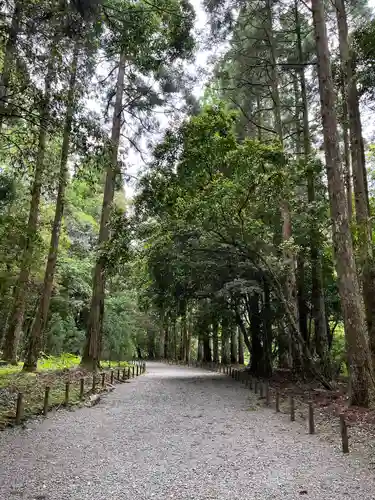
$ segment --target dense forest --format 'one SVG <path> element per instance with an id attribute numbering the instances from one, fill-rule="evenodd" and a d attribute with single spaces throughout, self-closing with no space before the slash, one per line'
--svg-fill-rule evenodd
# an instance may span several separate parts
<path id="1" fill-rule="evenodd" d="M 188 0 L 87 0 L 83 1 L 7 0 L 1 5 L 0 152 L 0 280 L 2 360 L 12 364 L 22 361 L 24 371 L 35 371 L 40 356 L 79 353 L 83 367 L 95 369 L 102 359 L 128 359 L 132 356 L 246 364 L 254 375 L 269 378 L 276 369 L 288 370 L 302 379 L 314 379 L 330 390 L 339 376 L 349 377 L 351 404 L 369 407 L 375 405 L 375 277 L 373 212 L 375 208 L 373 181 L 375 155 L 371 140 L 375 90 L 375 17 L 365 1 L 239 0 L 208 0 L 196 12 Z M 134 196 L 127 195 L 129 157 L 136 155 L 140 163 Z M 204 89 L 199 68 L 191 69 L 203 48 L 212 51 Z M 197 17 L 207 16 L 203 33 L 196 31 Z M 193 92 L 199 82 L 201 93 Z"/>

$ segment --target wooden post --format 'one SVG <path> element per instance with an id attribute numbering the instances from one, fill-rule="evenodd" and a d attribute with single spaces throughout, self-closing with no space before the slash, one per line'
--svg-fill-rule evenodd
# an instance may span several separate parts
<path id="1" fill-rule="evenodd" d="M 82 400 L 84 396 L 84 378 L 81 378 L 80 381 L 80 399 Z"/>
<path id="2" fill-rule="evenodd" d="M 92 382 L 92 391 L 95 392 L 96 386 L 96 377 L 94 372 Z"/>
<path id="3" fill-rule="evenodd" d="M 276 402 L 275 407 L 276 405 L 276 411 L 277 413 L 280 412 L 280 394 L 278 389 L 276 392 Z"/>
<path id="4" fill-rule="evenodd" d="M 290 398 L 290 418 L 293 423 L 295 420 L 295 404 L 293 395 L 291 395 Z"/>
<path id="5" fill-rule="evenodd" d="M 124 367 L 122 375 L 122 378 L 125 382 L 126 378 L 126 370 Z"/>
<path id="6" fill-rule="evenodd" d="M 105 379 L 106 375 L 105 372 L 102 372 L 101 377 L 101 387 L 104 388 L 105 386 Z"/>
<path id="7" fill-rule="evenodd" d="M 132 378 L 134 378 L 135 371 L 134 364 L 132 367 Z"/>
<path id="8" fill-rule="evenodd" d="M 264 395 L 264 393 L 263 388 L 264 390 L 263 382 L 260 382 L 259 386 L 260 392 L 259 390 L 259 395 L 260 399 L 263 399 Z"/>
<path id="9" fill-rule="evenodd" d="M 340 417 L 340 425 L 342 441 L 342 450 L 344 454 L 348 454 L 349 452 L 349 444 L 348 437 L 347 424 L 346 422 L 343 414 L 341 414 Z"/>
<path id="10" fill-rule="evenodd" d="M 143 373 L 146 373 L 146 362 L 144 362 L 144 368 Z M 187 365 L 190 366 L 190 365 L 191 364 Z"/>
<path id="11" fill-rule="evenodd" d="M 266 405 L 269 406 L 270 404 L 270 395 L 269 384 L 267 381 L 265 384 L 265 389 Z"/>
<path id="12" fill-rule="evenodd" d="M 16 406 L 16 423 L 18 426 L 21 422 L 23 417 L 23 395 L 20 391 L 18 394 Z"/>
<path id="13" fill-rule="evenodd" d="M 114 372 L 115 371 L 111 370 L 110 381 L 111 385 L 113 385 L 114 379 Z"/>
<path id="14" fill-rule="evenodd" d="M 315 430 L 314 415 L 314 411 L 313 402 L 310 400 L 308 404 L 309 404 L 309 434 L 315 434 Z"/>
<path id="15" fill-rule="evenodd" d="M 68 406 L 69 402 L 70 383 L 70 382 L 71 381 L 67 381 L 65 384 L 65 394 L 64 405 L 67 406 Z"/>
<path id="16" fill-rule="evenodd" d="M 43 410 L 43 415 L 46 416 L 47 416 L 48 412 L 49 400 L 50 387 L 46 386 L 45 389 L 44 399 Z"/>
<path id="17" fill-rule="evenodd" d="M 258 381 L 259 380 L 255 379 L 254 390 L 255 394 L 257 394 L 258 390 Z"/>
<path id="18" fill-rule="evenodd" d="M 136 376 L 140 375 L 139 374 L 139 367 L 137 364 L 136 371 Z"/>

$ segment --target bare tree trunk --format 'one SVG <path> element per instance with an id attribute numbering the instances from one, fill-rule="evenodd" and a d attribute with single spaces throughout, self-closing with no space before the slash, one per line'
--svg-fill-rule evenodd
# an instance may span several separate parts
<path id="1" fill-rule="evenodd" d="M 315 345 L 317 353 L 320 358 L 324 375 L 330 379 L 330 369 L 331 365 L 329 356 L 328 339 L 328 335 L 326 327 L 326 311 L 323 284 L 322 258 L 320 250 L 320 232 L 314 217 L 310 227 L 310 236 L 309 240 L 310 248 L 311 270 L 311 293 L 312 315 L 314 323 L 315 341 Z M 297 47 L 299 67 L 299 75 L 301 91 L 303 126 L 303 140 L 304 158 L 307 168 L 307 194 L 309 204 L 314 204 L 316 200 L 315 187 L 316 182 L 314 168 L 310 164 L 311 145 L 310 136 L 308 110 L 308 104 L 304 64 L 305 62 L 302 46 L 301 26 L 297 0 L 295 2 L 295 17 L 297 40 Z M 306 336 L 306 342 L 309 342 Z"/>
<path id="2" fill-rule="evenodd" d="M 237 327 L 238 345 L 238 362 L 240 365 L 244 365 L 244 341 L 242 332 L 239 327 Z"/>
<path id="3" fill-rule="evenodd" d="M 116 88 L 116 95 L 112 126 L 111 143 L 111 157 L 106 170 L 106 179 L 104 191 L 98 245 L 100 246 L 109 240 L 109 227 L 110 217 L 114 195 L 116 176 L 118 172 L 118 154 L 121 126 L 121 119 L 126 57 L 124 52 L 120 56 Z M 100 310 L 104 304 L 105 294 L 105 259 L 102 255 L 97 261 L 94 271 L 91 304 L 86 335 L 86 342 L 81 363 L 87 367 L 94 369 L 100 364 L 100 341 L 101 333 Z"/>
<path id="4" fill-rule="evenodd" d="M 327 37 L 324 6 L 321 0 L 312 0 L 313 21 L 315 34 L 323 132 L 324 136 L 326 167 L 333 228 L 333 238 L 341 304 L 344 318 L 347 352 L 350 369 L 351 391 L 351 404 L 368 407 L 374 403 L 374 383 L 371 359 L 365 331 L 365 321 L 354 259 L 353 244 L 349 224 L 346 193 L 343 177 L 343 171 L 340 154 L 337 128 L 336 107 Z"/>
<path id="5" fill-rule="evenodd" d="M 31 188 L 31 200 L 24 244 L 23 246 L 21 264 L 19 276 L 15 288 L 13 307 L 10 317 L 4 341 L 3 352 L 3 358 L 13 364 L 17 364 L 17 351 L 23 323 L 27 288 L 33 256 L 35 236 L 37 231 L 41 191 L 43 180 L 46 143 L 49 117 L 51 94 L 51 89 L 54 77 L 54 66 L 55 50 L 53 46 L 49 60 L 45 82 L 44 96 L 41 105 L 38 144 L 38 150 L 34 172 L 34 176 Z"/>
<path id="6" fill-rule="evenodd" d="M 237 364 L 238 361 L 237 356 L 238 351 L 237 346 L 237 332 L 236 328 L 232 325 L 231 326 L 230 341 L 231 361 L 232 364 Z"/>
<path id="7" fill-rule="evenodd" d="M 271 303 L 270 288 L 267 280 L 264 280 L 263 286 L 264 292 L 264 296 L 262 312 L 263 320 L 263 373 L 265 377 L 271 377 L 273 369 L 272 350 L 272 314 Z"/>
<path id="8" fill-rule="evenodd" d="M 276 133 L 282 146 L 284 142 L 283 137 L 280 97 L 278 83 L 277 61 L 273 31 L 272 0 L 266 0 L 266 7 L 267 17 L 265 30 L 269 45 L 270 50 L 271 76 L 270 82 Z M 295 271 L 296 267 L 295 257 L 289 249 L 284 252 L 284 258 L 288 268 L 286 274 L 285 287 L 286 295 L 295 315 L 296 323 L 299 325 L 296 277 Z M 282 219 L 282 238 L 284 242 L 288 242 L 292 237 L 292 227 L 290 209 L 287 199 L 281 202 L 280 210 Z M 299 351 L 292 342 L 292 333 L 289 324 L 286 333 L 287 337 L 285 343 L 288 347 L 288 355 L 285 360 L 290 368 L 293 366 L 298 370 L 301 363 L 301 357 Z"/>
<path id="9" fill-rule="evenodd" d="M 16 47 L 17 39 L 19 34 L 22 11 L 20 3 L 16 0 L 15 4 L 7 42 L 5 46 L 3 61 L 3 66 L 0 78 L 0 133 L 2 128 L 5 116 L 6 110 L 8 91 L 11 73 L 15 63 Z"/>
<path id="10" fill-rule="evenodd" d="M 221 360 L 223 364 L 230 364 L 230 328 L 229 321 L 227 317 L 223 316 L 221 324 Z"/>
<path id="11" fill-rule="evenodd" d="M 347 196 L 348 210 L 349 223 L 351 224 L 353 215 L 353 201 L 352 182 L 351 163 L 350 156 L 349 133 L 348 112 L 345 88 L 344 87 L 344 83 L 342 83 L 342 127 L 343 131 L 344 153 L 344 176 Z"/>
<path id="12" fill-rule="evenodd" d="M 339 36 L 339 44 L 344 84 L 344 100 L 347 96 L 349 122 L 353 180 L 356 218 L 358 234 L 358 250 L 360 273 L 363 289 L 363 295 L 366 313 L 366 318 L 373 364 L 375 367 L 375 268 L 373 259 L 372 240 L 372 230 L 370 217 L 367 184 L 367 178 L 363 148 L 363 141 L 358 94 L 353 63 L 349 48 L 347 18 L 344 0 L 335 0 L 336 13 Z"/>
<path id="13" fill-rule="evenodd" d="M 215 363 L 219 362 L 219 343 L 218 334 L 219 324 L 218 322 L 215 318 L 212 323 L 212 329 L 213 349 L 213 360 Z"/>
<path id="14" fill-rule="evenodd" d="M 55 209 L 55 213 L 51 236 L 49 252 L 45 271 L 43 287 L 37 311 L 28 340 L 23 371 L 35 371 L 37 368 L 37 362 L 40 348 L 42 344 L 42 337 L 47 321 L 56 264 L 58 251 L 62 219 L 64 214 L 65 198 L 65 194 L 68 172 L 67 166 L 75 102 L 74 98 L 76 82 L 79 47 L 78 42 L 75 46 L 73 55 L 67 100 L 67 105 L 60 162 L 59 183 L 58 192 Z"/>
<path id="15" fill-rule="evenodd" d="M 250 371 L 255 375 L 262 375 L 262 356 L 261 333 L 262 328 L 260 311 L 259 307 L 260 297 L 258 293 L 253 293 L 249 300 L 249 306 L 251 341 Z"/>

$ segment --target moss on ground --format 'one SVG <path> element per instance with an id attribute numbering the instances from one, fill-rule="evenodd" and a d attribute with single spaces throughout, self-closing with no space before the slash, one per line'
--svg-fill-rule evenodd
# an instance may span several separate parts
<path id="1" fill-rule="evenodd" d="M 34 373 L 27 373 L 22 371 L 22 362 L 17 366 L 8 365 L 0 366 L 0 429 L 10 425 L 15 422 L 17 396 L 20 391 L 23 395 L 24 419 L 42 413 L 46 386 L 50 387 L 49 398 L 49 409 L 64 406 L 66 385 L 69 380 L 69 405 L 76 405 L 81 404 L 80 391 L 80 380 L 84 378 L 84 399 L 89 395 L 107 388 L 110 381 L 110 370 L 114 370 L 114 383 L 117 378 L 117 370 L 120 369 L 120 379 L 122 379 L 123 369 L 131 365 L 124 361 L 118 363 L 106 361 L 102 362 L 102 370 L 95 373 L 96 383 L 93 391 L 93 373 L 84 369 L 79 366 L 80 357 L 67 354 L 59 357 L 45 357 L 38 362 L 38 371 Z M 102 389 L 102 373 L 105 373 L 105 387 Z"/>

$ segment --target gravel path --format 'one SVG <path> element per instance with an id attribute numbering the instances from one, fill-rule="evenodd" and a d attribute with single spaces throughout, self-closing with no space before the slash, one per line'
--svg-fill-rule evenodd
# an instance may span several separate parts
<path id="1" fill-rule="evenodd" d="M 70 412 L 57 412 L 44 421 L 29 423 L 27 429 L 11 429 L 0 434 L 0 498 L 6 500 L 141 500 L 145 499 L 222 500 L 288 500 L 305 498 L 311 500 L 375 500 L 375 477 L 352 456 L 344 457 L 338 449 L 314 436 L 309 436 L 299 423 L 289 423 L 286 415 L 276 415 L 271 409 L 255 408 L 255 399 L 243 386 L 222 375 L 191 368 L 173 367 L 149 362 L 147 374 L 127 384 L 120 385 L 97 406 Z"/>

